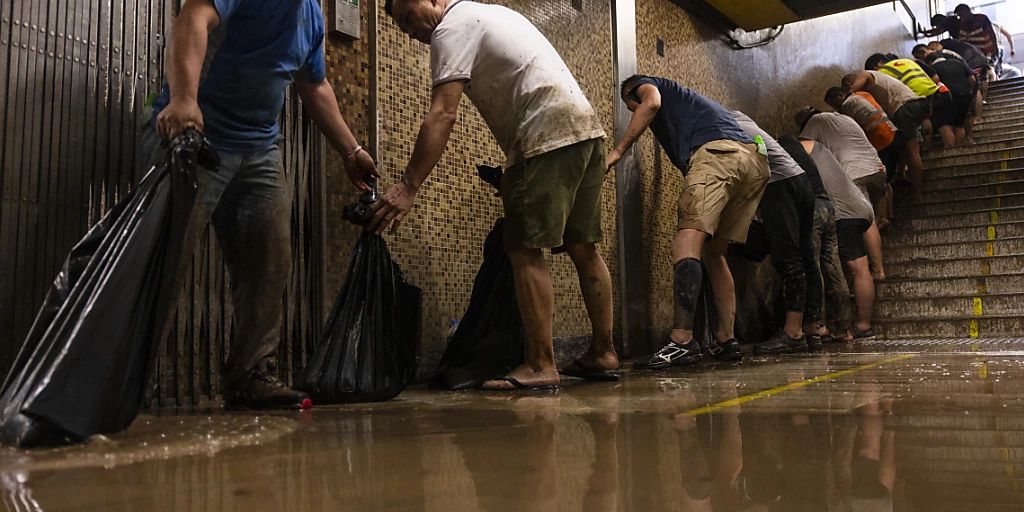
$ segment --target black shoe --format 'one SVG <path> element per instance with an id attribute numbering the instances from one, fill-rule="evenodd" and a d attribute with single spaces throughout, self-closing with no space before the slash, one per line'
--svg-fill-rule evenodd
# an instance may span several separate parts
<path id="1" fill-rule="evenodd" d="M 670 341 L 648 359 L 639 361 L 634 366 L 641 369 L 662 369 L 675 366 L 683 366 L 690 365 L 699 361 L 702 355 L 699 344 L 695 339 L 692 339 L 685 344 L 680 344 Z"/>
<path id="2" fill-rule="evenodd" d="M 797 339 L 791 339 L 785 331 L 781 329 L 768 340 L 754 346 L 753 351 L 755 355 L 767 355 L 786 354 L 806 350 L 807 345 L 803 338 Z"/>
<path id="3" fill-rule="evenodd" d="M 708 348 L 708 352 L 716 359 L 720 361 L 735 362 L 742 360 L 743 356 L 742 350 L 738 342 L 735 338 L 731 338 L 724 342 L 713 341 Z"/>
<path id="4" fill-rule="evenodd" d="M 234 410 L 262 410 L 285 409 L 309 409 L 312 405 L 312 400 L 307 394 L 290 388 L 275 376 L 259 371 L 252 371 L 246 379 L 225 391 L 225 409 Z"/>
<path id="5" fill-rule="evenodd" d="M 872 328 L 865 331 L 860 331 L 854 327 L 853 331 L 853 335 L 855 340 L 870 340 L 874 339 L 876 335 Z"/>
<path id="6" fill-rule="evenodd" d="M 818 334 L 807 334 L 805 337 L 806 344 L 809 351 L 813 352 L 822 350 L 823 346 L 823 337 Z"/>

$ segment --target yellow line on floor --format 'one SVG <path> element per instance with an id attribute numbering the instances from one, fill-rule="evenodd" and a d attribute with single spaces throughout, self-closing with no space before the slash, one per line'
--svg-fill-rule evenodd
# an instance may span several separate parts
<path id="1" fill-rule="evenodd" d="M 687 411 L 686 414 L 693 416 L 712 413 L 726 408 L 738 406 L 753 401 L 778 395 L 782 393 L 818 383 L 835 379 L 887 364 L 916 357 L 916 354 L 901 354 L 844 370 L 827 373 L 819 376 L 765 390 Z"/>

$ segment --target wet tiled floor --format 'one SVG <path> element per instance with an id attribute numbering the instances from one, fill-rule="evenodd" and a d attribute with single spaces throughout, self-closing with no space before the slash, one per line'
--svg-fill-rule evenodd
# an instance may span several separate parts
<path id="1" fill-rule="evenodd" d="M 876 342 L 822 354 L 753 359 L 736 366 L 712 366 L 656 373 L 629 373 L 620 384 L 570 382 L 558 393 L 523 394 L 443 393 L 417 388 L 388 403 L 316 409 L 302 413 L 254 416 L 219 412 L 143 415 L 128 432 L 72 449 L 0 453 L 0 477 L 8 510 L 259 511 L 507 511 L 1005 511 L 1024 510 L 1024 340 L 972 340 L 968 341 Z"/>

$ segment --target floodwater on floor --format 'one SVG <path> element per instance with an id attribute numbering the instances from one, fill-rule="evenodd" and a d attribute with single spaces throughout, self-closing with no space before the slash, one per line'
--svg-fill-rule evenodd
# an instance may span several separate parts
<path id="1" fill-rule="evenodd" d="M 151 511 L 717 511 L 1005 511 L 1024 508 L 1024 340 L 963 342 L 878 342 L 820 354 L 751 359 L 739 365 L 711 365 L 654 373 L 629 372 L 620 383 L 568 383 L 558 393 L 448 393 L 416 388 L 387 403 L 319 408 L 304 412 L 255 415 L 219 412 L 143 414 L 129 431 L 82 446 L 49 450 L 0 452 L 0 483 L 6 508 L 13 511 L 114 510 Z"/>

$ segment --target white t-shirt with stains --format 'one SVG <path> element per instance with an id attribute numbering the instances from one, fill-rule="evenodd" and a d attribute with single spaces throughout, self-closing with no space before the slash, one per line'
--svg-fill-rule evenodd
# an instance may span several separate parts
<path id="1" fill-rule="evenodd" d="M 540 31 L 518 12 L 498 5 L 487 5 L 469 1 L 457 1 L 450 4 L 432 35 L 431 48 L 431 68 L 434 87 L 455 80 L 466 80 L 466 94 L 480 112 L 507 157 L 507 165 L 511 166 L 538 155 L 586 140 L 606 137 L 599 118 L 561 57 Z"/>

